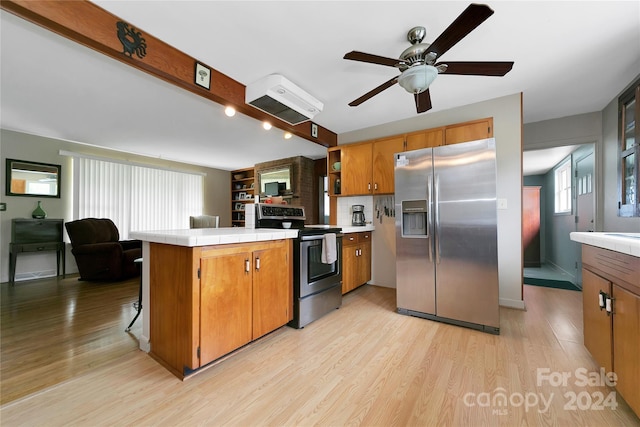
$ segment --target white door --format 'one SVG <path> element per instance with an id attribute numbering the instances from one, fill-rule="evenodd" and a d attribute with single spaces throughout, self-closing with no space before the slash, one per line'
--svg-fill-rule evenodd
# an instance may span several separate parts
<path id="1" fill-rule="evenodd" d="M 576 163 L 576 180 L 575 184 L 576 202 L 576 231 L 581 232 L 591 232 L 595 231 L 595 221 L 594 194 L 595 188 L 594 165 L 594 155 L 593 152 L 581 158 Z M 582 282 L 581 271 L 582 267 L 581 258 L 581 245 L 578 244 L 577 263 L 576 281 L 580 287 Z"/>

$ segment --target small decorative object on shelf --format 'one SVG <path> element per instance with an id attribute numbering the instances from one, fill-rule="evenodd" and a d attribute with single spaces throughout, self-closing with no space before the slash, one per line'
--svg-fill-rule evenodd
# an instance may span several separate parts
<path id="1" fill-rule="evenodd" d="M 36 209 L 32 212 L 32 218 L 37 219 L 42 219 L 46 218 L 47 214 L 43 209 L 41 206 L 41 201 L 37 201 L 37 205 Z"/>

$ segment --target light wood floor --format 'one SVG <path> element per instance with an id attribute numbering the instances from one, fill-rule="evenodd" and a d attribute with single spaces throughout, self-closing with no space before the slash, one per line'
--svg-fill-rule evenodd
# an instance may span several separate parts
<path id="1" fill-rule="evenodd" d="M 595 373 L 598 369 L 582 344 L 581 292 L 525 286 L 526 311 L 501 309 L 501 336 L 496 336 L 450 325 L 395 314 L 395 290 L 370 286 L 362 287 L 345 296 L 342 307 L 301 330 L 284 327 L 250 345 L 225 360 L 182 383 L 142 351 L 135 350 L 140 324 L 129 335 L 123 332 L 133 313 L 131 304 L 137 294 L 137 282 L 99 286 L 98 298 L 88 302 L 92 287 L 69 279 L 57 282 L 39 298 L 17 290 L 2 289 L 2 402 L 0 419 L 3 426 L 28 425 L 230 425 L 239 426 L 272 425 L 454 426 L 483 425 L 634 426 L 640 422 L 619 396 L 617 410 L 566 409 L 571 392 L 586 398 L 611 391 L 605 387 L 576 385 L 574 374 L 579 367 Z M 553 386 L 537 379 L 538 368 L 548 368 L 551 373 L 572 373 L 566 386 Z M 78 287 L 66 302 L 46 296 L 69 288 Z M 491 400 L 502 392 L 510 399 L 505 406 L 491 404 Z M 525 407 L 520 398 L 534 402 L 533 395 L 551 403 Z M 62 314 L 46 315 L 44 306 L 59 305 Z M 84 343 L 79 347 L 57 345 L 57 341 Z M 86 325 L 93 318 L 102 318 L 105 325 Z M 49 378 L 36 387 L 36 377 Z M 85 335 L 82 341 L 67 337 Z M 33 341 L 42 340 L 41 350 Z M 22 371 L 15 379 L 12 370 Z M 110 349 L 100 354 L 98 348 Z M 30 378 L 29 370 L 38 372 Z"/>

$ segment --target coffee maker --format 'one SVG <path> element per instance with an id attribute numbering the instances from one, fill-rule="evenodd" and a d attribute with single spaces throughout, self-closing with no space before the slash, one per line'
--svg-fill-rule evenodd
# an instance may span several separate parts
<path id="1" fill-rule="evenodd" d="M 355 226 L 364 226 L 365 224 L 364 205 L 352 205 L 352 225 Z"/>

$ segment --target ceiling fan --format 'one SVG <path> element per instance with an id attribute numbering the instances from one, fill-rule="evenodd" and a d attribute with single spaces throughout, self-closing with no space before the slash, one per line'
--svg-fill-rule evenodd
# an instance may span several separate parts
<path id="1" fill-rule="evenodd" d="M 351 51 L 344 56 L 345 59 L 395 67 L 400 70 L 401 74 L 384 83 L 351 102 L 348 106 L 357 106 L 374 96 L 397 83 L 407 91 L 414 94 L 417 113 L 425 112 L 432 108 L 429 87 L 438 74 L 467 75 L 494 76 L 503 76 L 512 69 L 513 62 L 435 62 L 443 54 L 460 41 L 495 12 L 486 5 L 478 4 L 470 4 L 432 44 L 422 43 L 426 33 L 425 27 L 413 27 L 406 36 L 412 45 L 403 51 L 398 59 L 389 58 L 357 51 Z"/>

